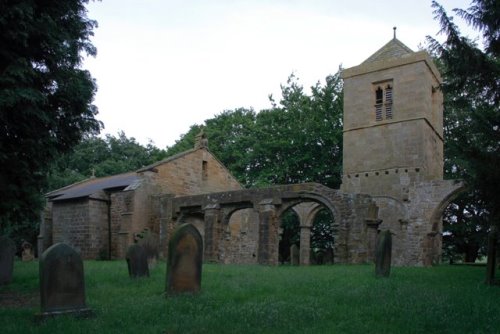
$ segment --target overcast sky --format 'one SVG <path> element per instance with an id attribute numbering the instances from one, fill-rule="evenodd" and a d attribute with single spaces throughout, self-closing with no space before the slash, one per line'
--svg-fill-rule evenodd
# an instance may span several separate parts
<path id="1" fill-rule="evenodd" d="M 240 107 L 253 107 L 256 111 L 270 107 L 268 94 L 279 97 L 280 86 L 293 71 L 305 88 L 319 81 L 323 82 L 326 76 L 337 72 L 339 64 L 346 68 L 358 65 L 390 40 L 393 35 L 393 26 L 397 26 L 397 38 L 415 51 L 425 40 L 426 35 L 436 36 L 440 25 L 434 20 L 430 0 L 337 0 L 203 0 L 104 0 L 88 4 L 88 17 L 99 21 L 93 41 L 98 50 L 97 57 L 86 59 L 84 67 L 90 70 L 98 85 L 95 103 L 99 109 L 98 119 L 106 125 L 103 133 L 115 135 L 120 131 L 144 144 L 151 140 L 161 149 L 172 144 L 194 124 L 199 124 L 223 111 Z M 452 8 L 468 8 L 470 1 L 458 0 L 441 0 L 441 4 L 451 13 Z"/>

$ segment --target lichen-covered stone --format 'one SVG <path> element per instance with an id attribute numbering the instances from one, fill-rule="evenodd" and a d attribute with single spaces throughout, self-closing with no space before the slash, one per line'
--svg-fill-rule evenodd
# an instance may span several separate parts
<path id="1" fill-rule="evenodd" d="M 169 242 L 168 249 L 167 272 L 166 291 L 168 295 L 179 293 L 197 293 L 201 288 L 202 261 L 203 253 L 203 244 L 201 235 L 195 227 L 191 224 L 182 224 L 176 228 Z"/>

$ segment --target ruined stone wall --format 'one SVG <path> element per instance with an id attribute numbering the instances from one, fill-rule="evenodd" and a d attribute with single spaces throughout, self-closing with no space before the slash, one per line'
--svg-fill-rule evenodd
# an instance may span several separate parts
<path id="1" fill-rule="evenodd" d="M 222 235 L 221 246 L 219 250 L 220 256 L 220 261 L 223 263 L 246 264 L 256 264 L 257 260 L 258 244 L 259 230 L 258 213 L 252 209 L 242 209 L 233 213 L 226 226 L 223 226 L 224 230 Z"/>

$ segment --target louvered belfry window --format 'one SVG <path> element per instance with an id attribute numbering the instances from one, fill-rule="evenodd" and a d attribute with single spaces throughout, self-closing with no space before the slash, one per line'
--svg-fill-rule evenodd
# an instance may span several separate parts
<path id="1" fill-rule="evenodd" d="M 392 86 L 388 84 L 385 90 L 385 113 L 386 119 L 391 119 L 393 118 L 392 107 L 393 101 Z"/>
<path id="2" fill-rule="evenodd" d="M 383 119 L 382 115 L 383 101 L 383 90 L 380 88 L 382 87 L 378 87 L 375 93 L 376 93 L 375 110 L 375 117 L 376 121 L 380 121 Z"/>
<path id="3" fill-rule="evenodd" d="M 381 121 L 385 119 L 393 119 L 393 87 L 391 83 L 385 83 L 383 84 L 379 84 L 375 85 L 376 89 L 375 90 L 375 121 Z"/>

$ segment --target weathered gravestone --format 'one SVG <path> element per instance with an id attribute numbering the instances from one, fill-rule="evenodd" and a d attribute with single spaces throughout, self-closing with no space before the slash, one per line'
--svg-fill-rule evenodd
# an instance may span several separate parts
<path id="1" fill-rule="evenodd" d="M 498 240 L 496 228 L 492 228 L 488 235 L 488 240 L 487 261 L 486 280 L 486 284 L 490 285 L 494 285 L 496 283 L 495 276 L 496 267 L 497 263 L 496 262 L 497 248 Z"/>
<path id="2" fill-rule="evenodd" d="M 0 285 L 8 284 L 12 281 L 14 262 L 14 260 L 16 249 L 15 243 L 10 239 L 1 235 L 0 240 Z"/>
<path id="3" fill-rule="evenodd" d="M 26 241 L 23 241 L 22 245 L 21 243 L 22 253 L 22 261 L 26 262 L 33 261 L 34 259 L 33 250 L 33 248 L 32 244 Z"/>
<path id="4" fill-rule="evenodd" d="M 48 248 L 42 255 L 39 263 L 40 283 L 41 313 L 37 315 L 37 320 L 42 320 L 48 317 L 65 314 L 73 314 L 77 316 L 88 316 L 92 315 L 92 311 L 86 306 L 83 262 L 79 254 L 69 246 L 63 243 L 58 243 Z"/>
<path id="5" fill-rule="evenodd" d="M 290 252 L 291 264 L 294 265 L 299 265 L 300 259 L 300 251 L 299 247 L 295 244 L 292 244 L 291 248 L 290 246 Z"/>
<path id="6" fill-rule="evenodd" d="M 324 259 L 324 264 L 326 264 L 330 265 L 334 263 L 334 259 L 333 248 L 330 247 L 325 250 Z"/>
<path id="7" fill-rule="evenodd" d="M 190 224 L 182 224 L 174 231 L 168 245 L 167 275 L 166 290 L 167 294 L 173 294 L 187 292 L 194 293 L 199 291 L 201 287 L 201 278 L 202 264 L 203 246 L 202 237 L 196 228 Z"/>
<path id="8" fill-rule="evenodd" d="M 126 254 L 126 258 L 128 269 L 129 275 L 131 278 L 144 277 L 149 277 L 149 271 L 147 254 L 145 248 L 137 244 L 132 244 L 128 249 Z"/>
<path id="9" fill-rule="evenodd" d="M 392 242 L 392 236 L 389 230 L 387 230 L 380 233 L 379 236 L 376 251 L 376 264 L 375 271 L 377 277 L 388 277 L 390 274 L 391 264 Z"/>

